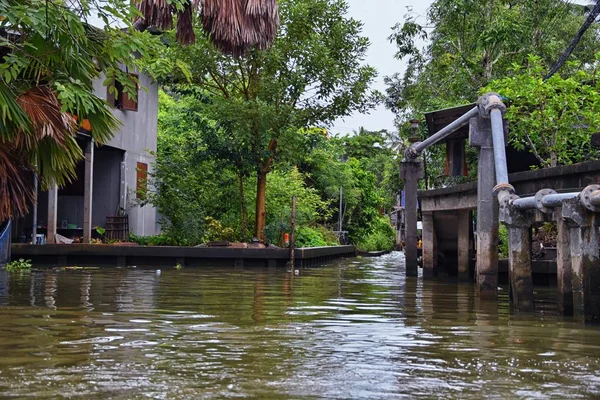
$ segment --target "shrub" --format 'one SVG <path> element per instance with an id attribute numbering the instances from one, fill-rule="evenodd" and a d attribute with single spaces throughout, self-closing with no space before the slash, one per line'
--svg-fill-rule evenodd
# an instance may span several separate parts
<path id="1" fill-rule="evenodd" d="M 365 235 L 358 238 L 355 242 L 357 248 L 361 251 L 369 252 L 369 251 L 392 250 L 394 245 L 395 233 L 387 216 L 383 216 L 374 220 Z"/>
<path id="2" fill-rule="evenodd" d="M 31 260 L 27 260 L 20 258 L 22 259 L 15 260 L 8 263 L 7 263 L 5 267 L 6 271 L 12 272 L 16 272 L 27 271 L 31 270 L 32 266 Z"/>

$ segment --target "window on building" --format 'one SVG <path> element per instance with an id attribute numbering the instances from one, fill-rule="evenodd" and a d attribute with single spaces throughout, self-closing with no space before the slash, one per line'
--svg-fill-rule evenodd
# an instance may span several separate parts
<path id="1" fill-rule="evenodd" d="M 139 90 L 137 82 L 139 77 L 138 74 L 129 73 L 129 75 L 132 79 L 135 86 L 135 92 L 136 96 L 134 98 L 124 91 L 124 87 L 123 83 L 118 81 L 119 80 L 114 80 L 113 83 L 107 86 L 107 102 L 113 107 L 123 110 L 134 111 L 138 111 L 138 102 Z M 116 96 L 112 88 L 113 86 L 116 90 Z"/>
<path id="2" fill-rule="evenodd" d="M 148 164 L 139 162 L 138 161 L 136 171 L 137 171 L 136 180 L 136 198 L 143 200 L 147 197 L 147 184 L 148 168 Z"/>

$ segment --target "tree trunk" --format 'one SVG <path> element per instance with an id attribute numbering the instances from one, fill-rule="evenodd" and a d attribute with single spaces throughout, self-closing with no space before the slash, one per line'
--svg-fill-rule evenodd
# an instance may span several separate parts
<path id="1" fill-rule="evenodd" d="M 257 176 L 257 187 L 256 202 L 255 237 L 260 241 L 265 241 L 265 212 L 266 190 L 267 173 L 264 169 L 260 169 Z"/>
<path id="2" fill-rule="evenodd" d="M 550 153 L 550 167 L 556 167 L 558 164 L 558 156 L 557 152 L 553 151 L 551 152 Z"/>
<path id="3" fill-rule="evenodd" d="M 241 239 L 244 243 L 246 241 L 247 229 L 247 214 L 245 202 L 245 198 L 244 185 L 243 177 L 241 174 L 238 176 L 239 182 L 240 208 L 240 225 Z"/>

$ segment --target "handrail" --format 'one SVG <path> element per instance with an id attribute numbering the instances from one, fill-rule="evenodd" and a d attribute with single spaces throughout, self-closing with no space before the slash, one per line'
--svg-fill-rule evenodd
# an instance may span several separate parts
<path id="1" fill-rule="evenodd" d="M 470 119 L 478 115 L 479 113 L 478 107 L 475 107 L 466 113 L 422 142 L 415 143 L 408 148 L 405 153 L 406 158 L 410 160 L 416 159 L 426 148 L 431 146 L 450 135 L 460 128 L 468 124 Z"/>

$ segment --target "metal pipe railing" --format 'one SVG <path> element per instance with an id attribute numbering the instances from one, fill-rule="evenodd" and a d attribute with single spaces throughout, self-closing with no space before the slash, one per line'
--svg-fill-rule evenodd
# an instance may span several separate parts
<path id="1" fill-rule="evenodd" d="M 597 207 L 600 207 L 600 190 L 595 190 L 597 191 L 592 192 L 590 196 L 590 204 Z"/>
<path id="2" fill-rule="evenodd" d="M 445 138 L 460 128 L 469 123 L 470 119 L 477 116 L 479 113 L 478 107 L 475 107 L 442 129 L 423 141 L 414 144 L 409 147 L 406 152 L 407 159 L 415 159 L 421 154 L 423 150 Z"/>
<path id="3" fill-rule="evenodd" d="M 570 192 L 572 193 L 552 194 L 543 197 L 541 202 L 544 207 L 550 208 L 554 208 L 561 207 L 563 201 L 578 197 L 580 194 L 580 192 Z"/>
<path id="4" fill-rule="evenodd" d="M 494 158 L 496 181 L 496 185 L 508 184 L 508 178 L 506 154 L 504 136 L 503 119 L 501 110 L 496 108 L 491 110 L 490 114 L 491 120 L 492 134 Z"/>
<path id="5" fill-rule="evenodd" d="M 556 194 L 556 193 L 544 195 L 538 203 L 536 196 L 534 196 L 519 198 L 512 201 L 512 205 L 516 208 L 520 210 L 534 209 L 539 208 L 540 205 L 547 208 L 554 208 L 561 207 L 563 201 L 578 197 L 580 194 L 580 192 L 571 192 L 570 193 L 566 193 Z"/>

